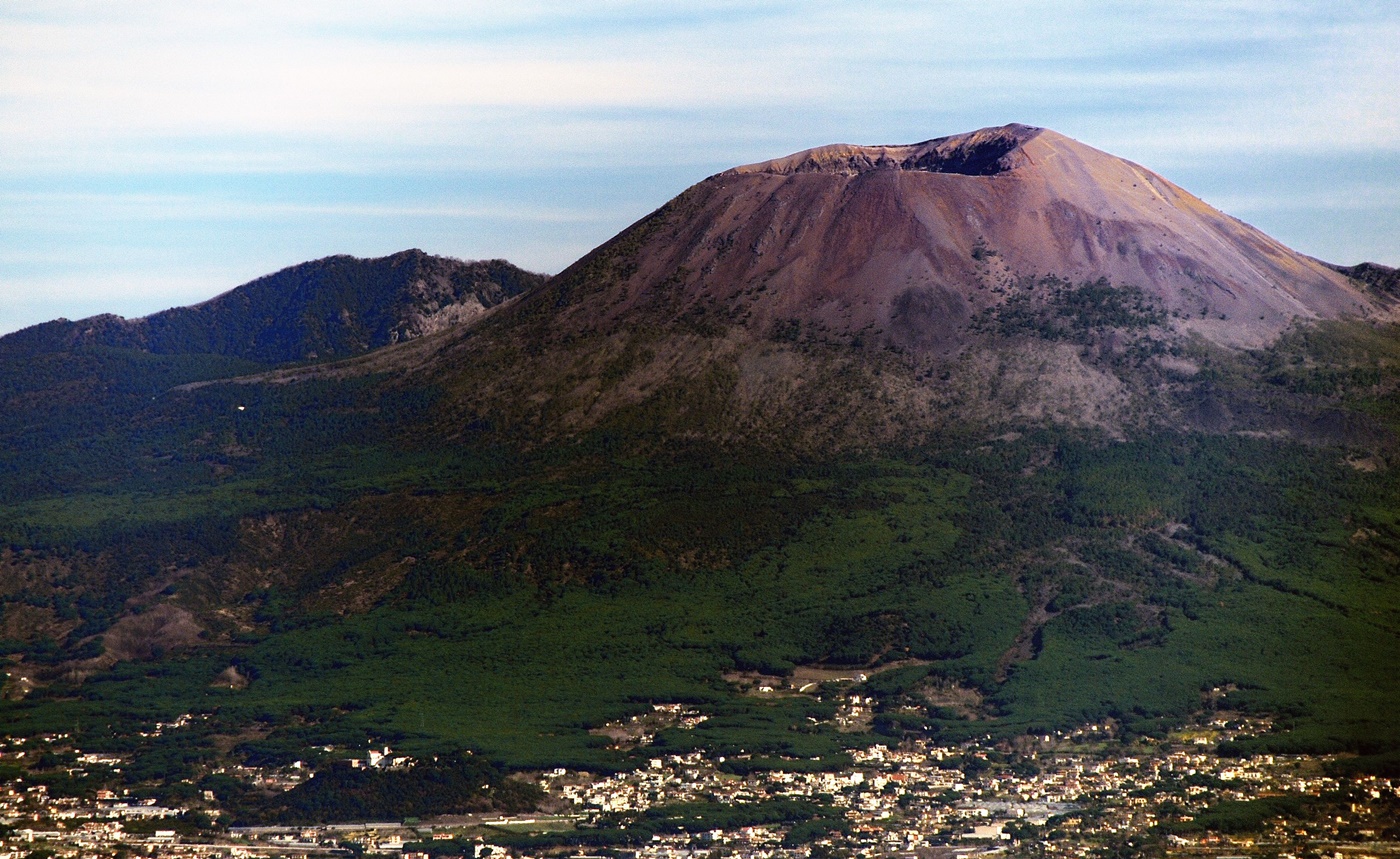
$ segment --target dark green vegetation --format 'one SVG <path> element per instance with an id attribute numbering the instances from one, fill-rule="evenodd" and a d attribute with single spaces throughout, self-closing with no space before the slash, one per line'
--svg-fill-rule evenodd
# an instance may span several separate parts
<path id="1" fill-rule="evenodd" d="M 498 833 L 488 837 L 488 842 L 522 850 L 567 846 L 606 847 L 645 844 L 655 835 L 704 832 L 776 824 L 793 824 L 783 843 L 786 847 L 807 843 L 829 833 L 848 829 L 842 809 L 807 801 L 784 799 L 769 800 L 739 805 L 715 802 L 694 802 L 658 806 L 638 813 L 604 815 L 595 827 L 555 833 L 539 834 Z"/>
<path id="2" fill-rule="evenodd" d="M 451 305 L 473 303 L 487 309 L 542 283 L 546 279 L 501 260 L 466 262 L 410 250 L 374 260 L 339 255 L 297 265 L 258 279 L 198 305 L 174 308 L 139 319 L 128 320 L 108 315 L 77 321 L 59 320 L 30 327 L 0 340 L 0 359 L 63 353 L 79 347 L 103 347 L 162 355 L 224 356 L 268 365 L 351 356 L 425 333 L 424 319 Z"/>
<path id="3" fill-rule="evenodd" d="M 1050 275 L 1020 287 L 1003 303 L 985 312 L 974 323 L 975 328 L 1007 336 L 1030 334 L 1049 341 L 1066 340 L 1087 345 L 1105 330 L 1116 329 L 1126 332 L 1134 332 L 1164 323 L 1168 316 L 1137 287 L 1111 285 L 1105 277 L 1093 282 L 1075 284 Z"/>
<path id="4" fill-rule="evenodd" d="M 1130 438 L 1039 424 L 949 427 L 917 446 L 825 454 L 771 451 L 654 435 L 624 419 L 553 441 L 504 438 L 483 422 L 441 431 L 450 391 L 379 376 L 175 387 L 246 370 L 242 359 L 76 344 L 7 369 L 0 427 L 0 633 L 12 663 L 0 720 L 13 735 L 71 731 L 83 748 L 133 754 L 117 781 L 174 785 L 226 756 L 263 766 L 333 757 L 386 741 L 420 758 L 470 747 L 493 768 L 565 765 L 601 770 L 631 766 L 641 754 L 701 748 L 766 767 L 786 758 L 823 766 L 872 735 L 836 730 L 839 690 L 747 696 L 722 678 L 734 670 L 781 676 L 810 663 L 879 667 L 860 691 L 878 698 L 873 734 L 1010 735 L 1112 718 L 1144 734 L 1210 706 L 1272 714 L 1280 730 L 1238 749 L 1362 752 L 1384 762 L 1400 748 L 1394 715 L 1400 684 L 1400 482 L 1394 479 L 1399 342 L 1394 331 L 1334 323 L 1292 333 L 1269 350 L 1183 354 L 1200 365 L 1181 405 L 1289 422 L 1290 433 L 1150 430 Z M 1145 332 L 1161 319 L 1136 293 L 1097 284 L 1054 284 L 1035 302 L 1007 306 L 990 335 L 1079 342 L 1101 326 Z M 661 702 L 683 702 L 711 717 L 694 729 L 668 728 L 642 753 L 616 747 L 595 729 Z M 356 809 L 332 811 L 312 788 L 286 794 L 286 807 L 259 812 L 288 819 L 406 813 L 375 798 L 404 792 L 333 768 Z M 491 797 L 458 795 L 457 805 L 525 803 L 496 779 Z M 209 717 L 150 737 L 151 725 L 189 711 Z"/>
<path id="5" fill-rule="evenodd" d="M 503 778 L 497 768 L 470 755 L 453 754 L 424 761 L 409 769 L 374 770 L 352 767 L 342 761 L 320 770 L 316 777 L 279 796 L 272 803 L 255 805 L 250 811 L 265 821 L 296 824 L 333 821 L 394 820 L 416 815 L 493 810 L 517 812 L 533 809 L 543 796 L 539 788 L 525 782 Z"/>
<path id="6" fill-rule="evenodd" d="M 692 802 L 657 806 L 642 812 L 604 814 L 595 825 L 565 831 L 537 834 L 520 833 L 502 830 L 489 833 L 485 841 L 517 850 L 545 850 L 564 847 L 612 848 L 647 844 L 656 834 L 703 833 L 713 830 L 732 830 L 744 827 L 786 824 L 791 826 L 783 842 L 786 847 L 808 843 L 829 833 L 847 830 L 848 825 L 841 810 L 823 803 L 785 799 L 769 800 L 739 805 L 715 802 Z M 457 855 L 472 848 L 474 838 L 447 841 L 428 841 L 407 845 L 405 849 L 425 851 L 432 855 Z"/>
<path id="7" fill-rule="evenodd" d="M 1392 300 L 1400 299 L 1400 269 L 1369 262 L 1351 266 L 1333 266 L 1336 270 L 1365 285 L 1373 294 L 1385 299 Z"/>
<path id="8" fill-rule="evenodd" d="M 1160 831 L 1181 834 L 1212 832 L 1231 834 L 1267 833 L 1272 829 L 1291 829 L 1336 824 L 1335 840 L 1389 841 L 1400 835 L 1400 804 L 1390 795 L 1378 799 L 1379 809 L 1373 806 L 1378 802 L 1358 787 L 1349 787 L 1317 796 L 1276 796 L 1216 803 L 1187 822 L 1174 822 L 1160 825 Z M 1371 801 L 1374 819 L 1356 821 L 1354 812 L 1366 801 Z"/>

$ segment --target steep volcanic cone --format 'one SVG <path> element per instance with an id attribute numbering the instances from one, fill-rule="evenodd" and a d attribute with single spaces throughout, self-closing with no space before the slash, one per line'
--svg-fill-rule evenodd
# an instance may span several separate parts
<path id="1" fill-rule="evenodd" d="M 1185 328 L 1223 345 L 1250 346 L 1268 341 L 1295 320 L 1370 315 L 1380 309 L 1345 276 L 1214 209 L 1155 173 L 1045 129 L 1012 124 L 906 146 L 828 146 L 728 171 L 703 181 L 612 243 L 637 244 L 633 265 L 607 310 L 617 320 L 666 291 L 669 306 L 743 306 L 750 325 L 794 318 L 852 332 L 872 327 L 900 345 L 942 349 L 961 341 L 960 332 L 978 310 L 1000 302 L 1025 280 L 1051 275 L 1071 281 L 1097 280 L 1139 287 Z M 593 275 L 585 264 L 565 272 L 558 284 Z"/>
<path id="2" fill-rule="evenodd" d="M 387 370 L 418 361 L 460 404 L 453 421 L 553 436 L 610 424 L 635 432 L 797 444 L 805 448 L 896 443 L 949 427 L 1016 426 L 1050 422 L 1125 432 L 1136 426 L 1241 428 L 1239 408 L 1188 389 L 1201 364 L 1193 351 L 1263 346 L 1298 320 L 1386 317 L 1394 313 L 1383 293 L 1284 246 L 1140 167 L 1046 130 L 1014 124 L 902 147 L 829 146 L 730 170 L 702 181 L 472 330 L 382 359 Z"/>

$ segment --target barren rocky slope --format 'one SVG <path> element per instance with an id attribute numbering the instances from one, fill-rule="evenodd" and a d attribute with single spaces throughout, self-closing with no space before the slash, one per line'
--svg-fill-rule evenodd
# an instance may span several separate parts
<path id="1" fill-rule="evenodd" d="M 1321 320 L 1394 320 L 1398 301 L 1382 287 L 1292 251 L 1140 166 L 1043 129 L 1010 125 L 906 146 L 828 146 L 720 173 L 691 187 L 459 342 L 371 359 L 374 367 L 419 363 L 456 388 L 465 415 L 554 434 L 628 419 L 639 408 L 673 431 L 715 437 L 800 441 L 809 446 L 885 443 L 956 424 L 1043 421 L 1121 430 L 1142 425 L 1197 426 L 1198 397 L 1190 391 L 1204 352 L 1262 347 L 1295 325 Z"/>
<path id="2" fill-rule="evenodd" d="M 1211 207 L 1156 174 L 1051 131 L 1011 124 L 908 146 L 829 146 L 727 171 L 695 185 L 641 228 L 648 234 L 635 256 L 635 266 L 607 297 L 607 319 L 619 319 L 663 291 L 685 310 L 710 306 L 733 309 L 742 302 L 751 325 L 794 317 L 853 332 L 874 325 L 893 344 L 946 350 L 977 311 L 1001 303 L 1025 280 L 1050 275 L 1072 281 L 1106 279 L 1112 284 L 1138 286 L 1173 317 L 1173 329 L 1196 332 L 1221 345 L 1254 346 L 1270 340 L 1295 320 L 1385 314 L 1384 304 L 1345 276 Z M 585 267 L 572 270 L 560 281 L 590 280 Z M 597 308 L 577 308 L 594 325 Z M 633 242 L 637 227 L 616 241 Z"/>

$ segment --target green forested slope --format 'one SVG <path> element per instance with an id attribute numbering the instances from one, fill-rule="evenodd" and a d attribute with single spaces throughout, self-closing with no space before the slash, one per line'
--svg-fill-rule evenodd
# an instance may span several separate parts
<path id="1" fill-rule="evenodd" d="M 59 354 L 86 346 L 173 356 L 191 355 L 222 356 L 265 365 L 348 357 L 426 333 L 422 320 L 455 305 L 469 304 L 476 310 L 490 308 L 546 281 L 543 275 L 527 272 L 503 260 L 469 262 L 408 250 L 385 257 L 368 259 L 339 255 L 296 265 L 254 280 L 200 304 L 170 309 L 131 321 L 109 315 L 74 321 L 63 319 L 37 325 L 0 338 L 0 360 Z"/>
<path id="2" fill-rule="evenodd" d="M 589 730 L 661 702 L 687 702 L 711 718 L 693 730 L 663 730 L 660 745 L 828 759 L 869 735 L 1020 733 L 1108 718 L 1149 733 L 1206 707 L 1234 707 L 1272 716 L 1279 730 L 1258 742 L 1280 749 L 1386 751 L 1400 746 L 1391 715 L 1400 693 L 1400 483 L 1393 479 L 1397 339 L 1387 330 L 1332 325 L 1295 333 L 1268 351 L 1204 355 L 1195 393 L 1253 413 L 1308 414 L 1343 431 L 1217 433 L 1155 429 L 1127 437 L 1039 424 L 954 428 L 914 447 L 799 453 L 626 432 L 617 426 L 549 441 L 505 438 L 480 425 L 441 435 L 444 391 L 371 375 L 276 384 L 218 384 L 151 395 L 118 389 L 100 413 L 48 423 L 8 412 L 0 523 L 4 644 L 13 664 L 0 718 L 11 732 L 78 731 L 85 746 L 144 750 L 129 777 L 170 776 L 227 753 L 250 760 L 295 760 L 313 746 L 387 741 L 418 751 L 474 748 L 507 765 L 628 766 L 632 753 Z M 874 721 L 852 734 L 836 730 L 836 691 L 751 695 L 724 677 L 738 671 L 777 677 L 809 664 L 860 666 L 878 703 Z M 210 715 L 182 733 L 140 739 L 142 727 L 187 711 Z M 232 665 L 247 685 L 215 682 Z M 959 707 L 938 691 L 959 689 Z"/>

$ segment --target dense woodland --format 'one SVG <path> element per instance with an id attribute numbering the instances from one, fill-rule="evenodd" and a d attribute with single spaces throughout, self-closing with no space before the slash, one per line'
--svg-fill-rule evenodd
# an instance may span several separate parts
<path id="1" fill-rule="evenodd" d="M 470 750 L 497 775 L 523 767 L 627 768 L 639 758 L 589 730 L 663 702 L 688 702 L 711 717 L 696 729 L 662 731 L 659 748 L 837 762 L 851 746 L 910 735 L 1011 735 L 1113 718 L 1130 733 L 1152 734 L 1213 707 L 1272 716 L 1277 730 L 1237 750 L 1357 752 L 1360 766 L 1391 766 L 1400 741 L 1393 715 L 1400 680 L 1400 484 L 1395 478 L 1400 341 L 1393 330 L 1335 324 L 1294 332 L 1266 351 L 1206 355 L 1195 395 L 1315 417 L 1318 433 L 1220 433 L 1158 429 L 1127 438 L 1057 426 L 955 427 L 920 445 L 820 456 L 635 435 L 607 425 L 550 445 L 516 443 L 483 425 L 457 427 L 450 441 L 421 429 L 440 421 L 443 392 L 374 375 L 283 384 L 180 385 L 258 369 L 244 359 L 81 344 L 35 358 L 0 354 L 1 638 L 13 670 L 0 715 L 9 733 L 74 732 L 85 748 L 139 754 L 119 778 L 133 785 L 177 782 L 227 753 L 254 765 L 285 765 L 324 745 L 343 750 L 386 741 L 422 757 Z M 1106 314 L 1132 327 L 1155 324 L 1154 310 L 1101 284 L 1053 285 L 1042 304 L 1006 308 L 988 336 L 1073 339 Z M 781 676 L 810 663 L 878 668 L 859 691 L 879 699 L 869 732 L 838 732 L 832 694 L 750 696 L 722 678 L 735 670 Z M 316 790 L 289 793 L 278 820 L 374 815 L 391 790 L 332 768 L 356 808 L 329 810 Z M 139 623 L 179 609 L 198 633 L 167 639 Z M 208 717 L 179 732 L 141 738 L 150 725 L 191 711 Z M 961 689 L 972 705 L 950 708 L 935 691 Z M 509 808 L 529 800 L 513 794 L 479 799 Z M 628 821 L 618 831 L 635 832 L 669 823 Z M 54 778 L 54 790 L 95 790 Z M 216 682 L 231 666 L 244 683 Z M 818 830 L 822 810 L 800 809 Z"/>

